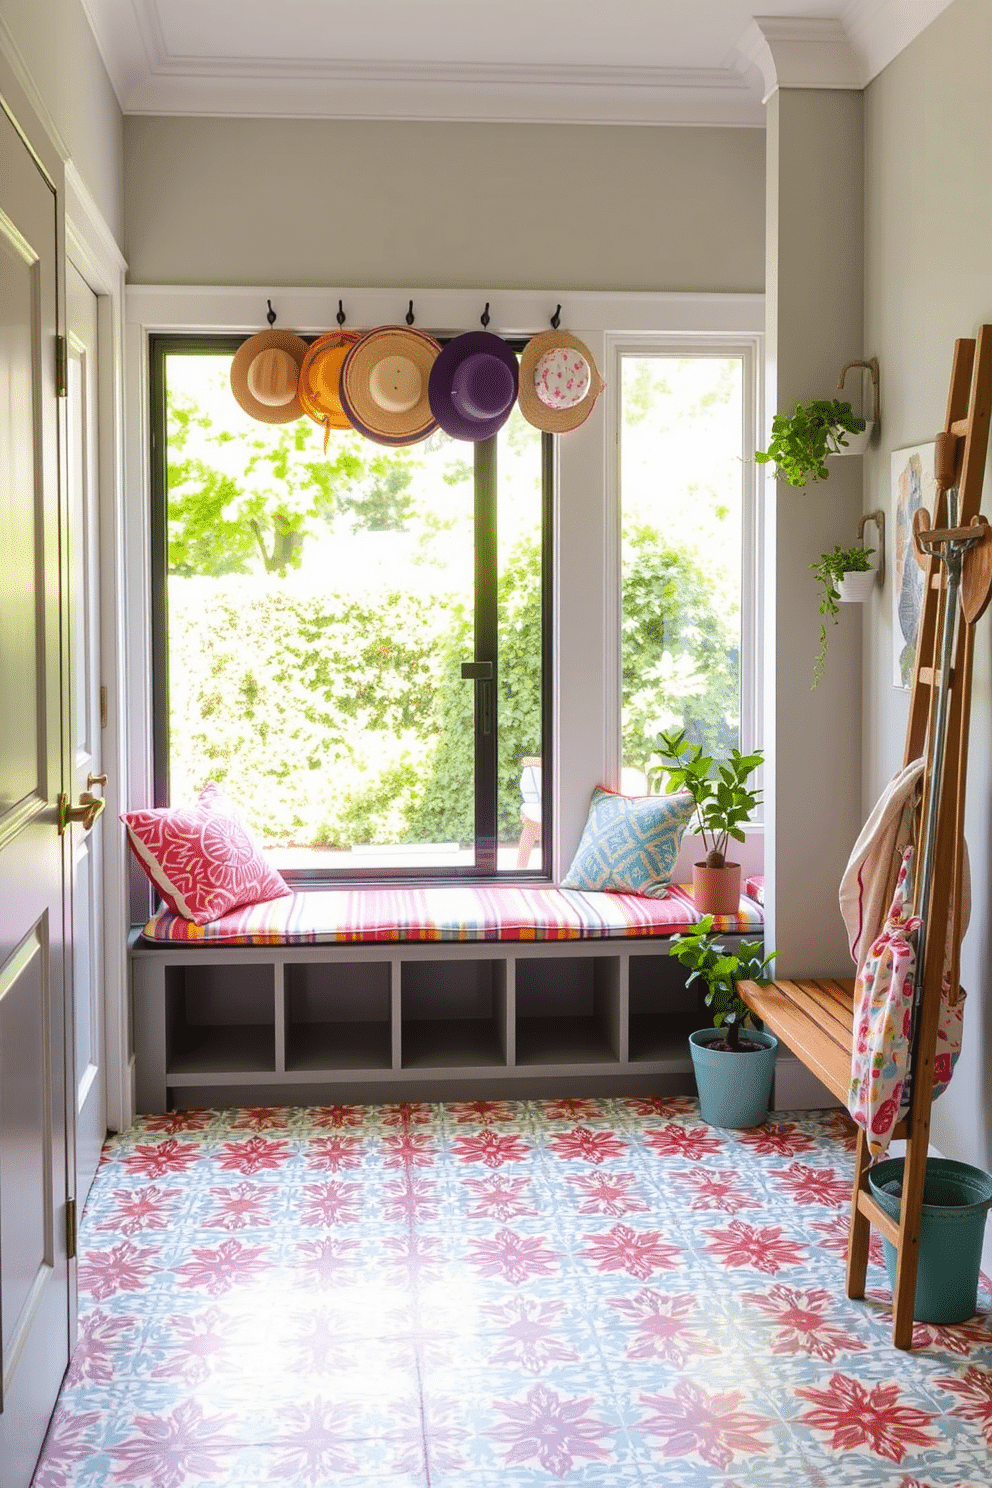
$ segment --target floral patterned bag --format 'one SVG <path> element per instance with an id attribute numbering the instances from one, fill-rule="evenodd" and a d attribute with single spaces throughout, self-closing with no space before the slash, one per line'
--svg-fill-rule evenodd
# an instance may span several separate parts
<path id="1" fill-rule="evenodd" d="M 909 871 L 914 848 L 908 847 L 904 853 L 889 914 L 883 928 L 872 945 L 855 983 L 852 1070 L 847 1106 L 853 1118 L 866 1132 L 872 1157 L 884 1155 L 896 1124 L 909 1107 L 910 1082 L 909 1061 L 911 1048 L 916 952 L 912 937 L 922 920 L 909 912 Z M 934 1067 L 934 1098 L 947 1088 L 960 1051 L 965 993 L 961 990 L 953 1007 L 948 996 L 948 971 L 945 965 L 944 986 Z"/>

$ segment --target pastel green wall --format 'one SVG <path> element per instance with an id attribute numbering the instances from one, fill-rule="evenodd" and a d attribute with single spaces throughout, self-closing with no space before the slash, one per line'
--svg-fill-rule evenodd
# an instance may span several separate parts
<path id="1" fill-rule="evenodd" d="M 992 116 L 992 9 L 987 0 L 957 0 L 869 86 L 866 95 L 866 353 L 879 356 L 881 373 L 881 448 L 866 460 L 865 510 L 891 507 L 891 451 L 930 440 L 943 425 L 954 341 L 992 320 L 992 165 L 989 154 L 989 120 Z M 934 1108 L 932 1140 L 944 1154 L 992 1168 L 992 1103 L 988 1100 L 992 1031 L 992 999 L 989 970 L 992 946 L 992 618 L 985 616 L 977 630 L 966 833 L 971 855 L 974 908 L 963 951 L 962 982 L 968 990 L 964 1050 L 953 1084 Z M 901 761 L 909 695 L 892 687 L 891 586 L 887 583 L 866 614 L 864 653 L 864 807 L 868 806 Z M 982 506 L 992 510 L 988 484 Z"/>
<path id="2" fill-rule="evenodd" d="M 761 291 L 764 286 L 764 138 L 761 130 L 476 124 L 205 119 L 132 117 L 125 120 L 125 247 L 131 282 L 160 283 L 462 287 L 657 290 Z"/>
<path id="3" fill-rule="evenodd" d="M 80 0 L 2 0 L 0 7 L 0 46 L 12 44 L 41 98 L 48 115 L 118 245 L 123 238 L 123 139 L 122 116 Z"/>

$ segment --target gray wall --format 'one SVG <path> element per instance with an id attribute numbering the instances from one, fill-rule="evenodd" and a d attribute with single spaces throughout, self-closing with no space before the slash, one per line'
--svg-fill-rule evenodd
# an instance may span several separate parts
<path id="1" fill-rule="evenodd" d="M 74 163 L 118 245 L 123 238 L 123 139 L 122 116 L 80 0 L 0 0 L 0 21 L 18 53 Z"/>
<path id="2" fill-rule="evenodd" d="M 798 490 L 770 477 L 765 486 L 766 575 L 765 746 L 768 752 L 765 851 L 769 886 L 767 940 L 777 951 L 777 975 L 848 975 L 850 959 L 837 902 L 837 885 L 861 825 L 860 606 L 844 605 L 837 626 L 831 625 L 824 675 L 814 691 L 812 681 L 820 625 L 819 594 L 809 566 L 836 545 L 854 547 L 861 508 L 862 459 L 832 459 L 828 480 Z M 833 398 L 840 369 L 863 354 L 862 243 L 863 103 L 861 92 L 782 88 L 768 104 L 768 258 L 766 391 L 768 416 L 814 398 Z M 847 390 L 859 405 L 856 382 Z"/>
<path id="3" fill-rule="evenodd" d="M 764 287 L 764 135 L 756 130 L 194 119 L 132 117 L 125 120 L 125 253 L 133 283 L 320 285 L 665 290 L 762 291 Z"/>
<path id="4" fill-rule="evenodd" d="M 866 353 L 879 355 L 881 378 L 881 449 L 866 460 L 865 510 L 891 507 L 891 451 L 931 439 L 943 425 L 954 341 L 992 320 L 992 167 L 988 150 L 992 99 L 992 9 L 987 0 L 956 0 L 866 91 Z M 969 772 L 967 833 L 974 883 L 972 924 L 964 943 L 961 981 L 968 990 L 964 1050 L 952 1087 L 934 1107 L 933 1141 L 945 1154 L 992 1168 L 992 1108 L 988 1062 L 992 1053 L 992 996 L 990 992 L 992 835 L 992 618 L 985 616 L 977 632 Z M 891 586 L 887 583 L 865 619 L 864 806 L 868 805 L 901 761 L 909 695 L 892 686 Z M 992 509 L 987 485 L 982 508 Z"/>

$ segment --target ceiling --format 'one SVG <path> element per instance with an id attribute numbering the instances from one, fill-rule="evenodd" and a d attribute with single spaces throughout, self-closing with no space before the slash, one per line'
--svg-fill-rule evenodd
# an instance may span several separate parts
<path id="1" fill-rule="evenodd" d="M 179 114 L 240 116 L 762 125 L 768 78 L 757 61 L 762 39 L 753 25 L 756 0 L 572 0 L 565 7 L 557 0 L 82 0 L 121 107 L 128 114 Z M 844 86 L 867 83 L 951 0 L 757 0 L 763 28 L 778 21 L 777 34 L 801 49 L 843 48 L 847 59 Z"/>

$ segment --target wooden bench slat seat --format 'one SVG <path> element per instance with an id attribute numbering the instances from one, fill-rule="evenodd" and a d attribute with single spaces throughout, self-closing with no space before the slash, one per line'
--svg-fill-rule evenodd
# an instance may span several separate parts
<path id="1" fill-rule="evenodd" d="M 741 996 L 770 1031 L 798 1055 L 815 1076 L 842 1104 L 846 1105 L 851 1072 L 854 979 L 813 978 L 798 980 L 776 980 L 762 986 L 752 980 L 737 983 Z"/>

